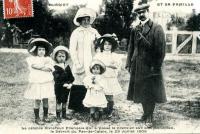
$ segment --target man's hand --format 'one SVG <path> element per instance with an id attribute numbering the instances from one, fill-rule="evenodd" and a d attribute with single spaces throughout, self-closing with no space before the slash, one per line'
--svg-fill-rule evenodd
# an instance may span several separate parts
<path id="1" fill-rule="evenodd" d="M 129 66 L 126 66 L 125 69 L 130 73 L 131 70 Z"/>

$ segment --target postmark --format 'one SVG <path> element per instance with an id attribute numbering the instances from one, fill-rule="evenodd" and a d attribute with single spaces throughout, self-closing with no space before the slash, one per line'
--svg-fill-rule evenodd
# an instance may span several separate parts
<path id="1" fill-rule="evenodd" d="M 33 17 L 33 4 L 32 0 L 3 0 L 4 17 L 4 19 L 15 18 L 31 17 Z"/>

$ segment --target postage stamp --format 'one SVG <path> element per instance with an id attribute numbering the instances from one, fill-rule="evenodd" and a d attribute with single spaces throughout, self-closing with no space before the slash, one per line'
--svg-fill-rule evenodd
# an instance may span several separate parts
<path id="1" fill-rule="evenodd" d="M 29 17 L 33 17 L 33 4 L 32 0 L 3 0 L 4 17 L 4 19 L 15 18 Z"/>

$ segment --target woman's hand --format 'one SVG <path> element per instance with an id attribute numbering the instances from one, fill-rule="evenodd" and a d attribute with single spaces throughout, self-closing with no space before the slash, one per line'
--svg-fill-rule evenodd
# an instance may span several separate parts
<path id="1" fill-rule="evenodd" d="M 114 69 L 118 69 L 117 68 L 114 64 L 109 64 L 111 65 L 107 65 L 106 67 Z"/>
<path id="2" fill-rule="evenodd" d="M 83 67 L 82 65 L 78 63 L 79 64 L 75 64 L 76 68 L 79 69 Z"/>
<path id="3" fill-rule="evenodd" d="M 76 73 L 79 74 L 81 74 L 85 72 L 83 65 L 79 64 L 75 64 L 76 69 Z"/>

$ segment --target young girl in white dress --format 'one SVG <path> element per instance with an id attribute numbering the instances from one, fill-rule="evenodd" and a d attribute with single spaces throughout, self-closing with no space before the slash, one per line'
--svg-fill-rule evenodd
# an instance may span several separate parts
<path id="1" fill-rule="evenodd" d="M 109 118 L 112 117 L 114 102 L 113 96 L 118 95 L 122 93 L 122 90 L 117 78 L 118 72 L 121 64 L 121 60 L 117 57 L 120 57 L 115 53 L 112 52 L 116 49 L 118 42 L 117 44 L 116 37 L 117 39 L 116 35 L 106 34 L 105 34 L 97 40 L 98 47 L 96 48 L 101 50 L 95 55 L 94 59 L 97 59 L 103 62 L 106 66 L 106 70 L 104 74 L 103 75 L 107 83 L 108 88 L 106 88 L 104 89 L 107 101 L 108 101 L 107 108 L 107 110 L 106 111 Z"/>
<path id="2" fill-rule="evenodd" d="M 105 66 L 101 61 L 97 60 L 93 60 L 90 66 L 90 70 L 91 74 L 86 76 L 83 81 L 84 84 L 87 89 L 87 92 L 85 97 L 83 101 L 83 105 L 86 107 L 90 108 L 90 122 L 96 120 L 100 119 L 103 111 L 103 108 L 106 108 L 107 104 L 107 101 L 104 92 L 104 88 L 106 87 L 106 83 L 105 80 L 102 75 L 105 71 Z"/>
<path id="3" fill-rule="evenodd" d="M 49 122 L 48 115 L 48 98 L 53 97 L 54 97 L 54 87 L 52 71 L 53 69 L 53 61 L 49 56 L 52 51 L 52 45 L 46 40 L 42 38 L 35 38 L 29 42 L 28 51 L 32 56 L 28 57 L 26 60 L 28 64 L 29 70 L 29 83 L 28 88 L 25 92 L 24 97 L 28 99 L 33 99 L 34 101 L 34 109 L 35 119 L 35 123 L 39 125 L 43 125 L 46 123 L 44 122 Z M 43 120 L 40 120 L 39 113 L 40 106 L 41 100 L 43 103 L 43 112 L 44 112 L 43 116 Z"/>

